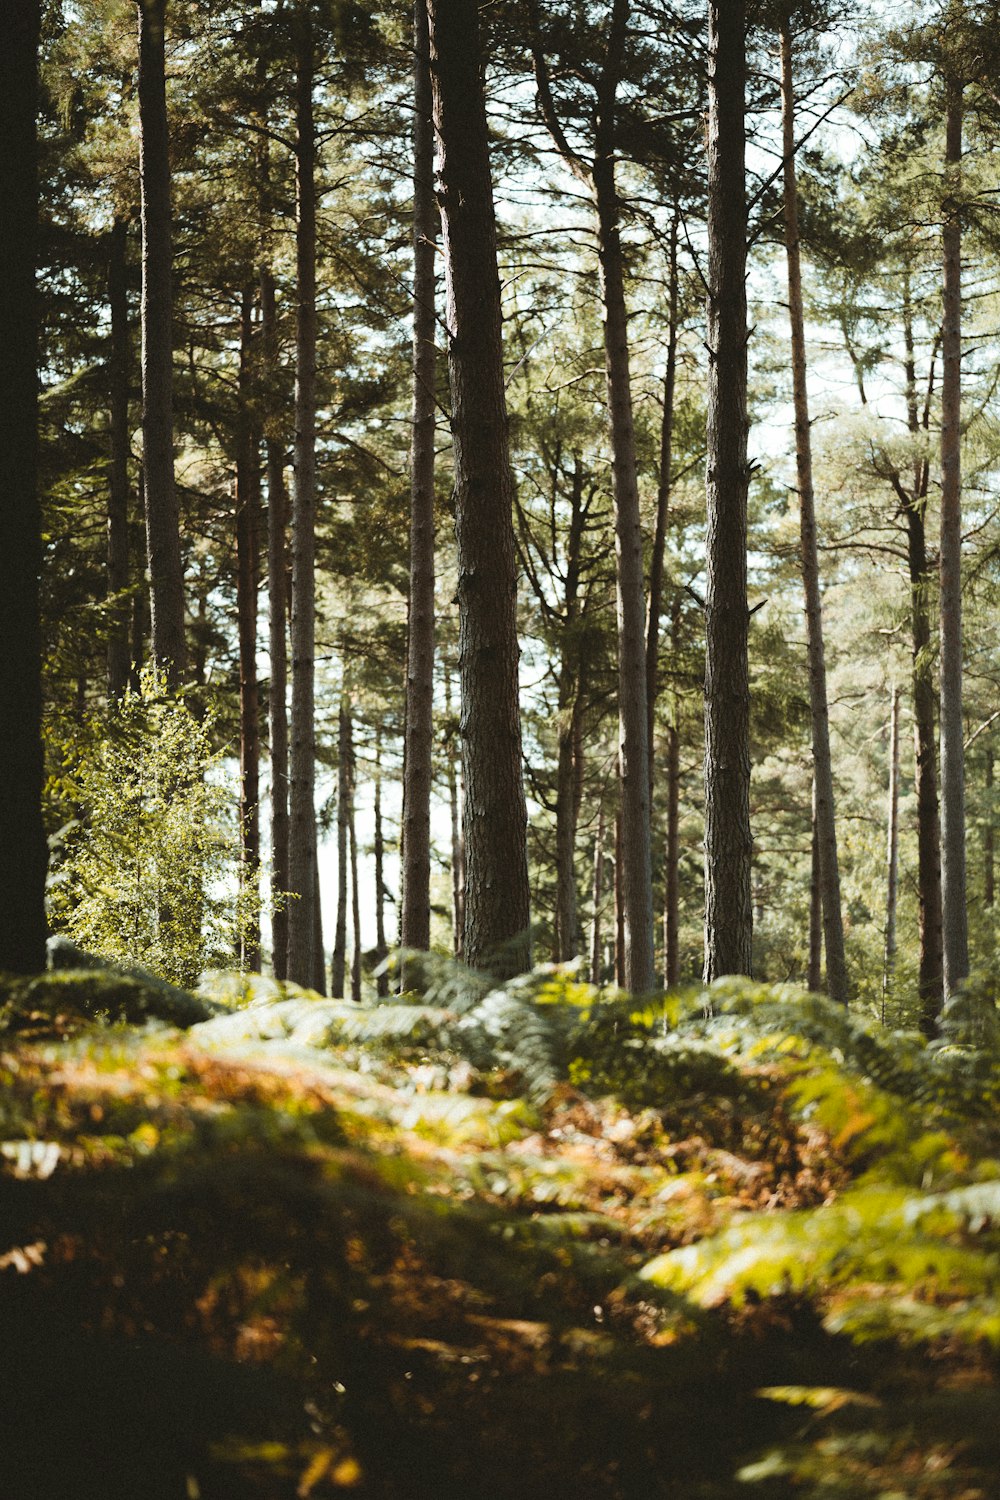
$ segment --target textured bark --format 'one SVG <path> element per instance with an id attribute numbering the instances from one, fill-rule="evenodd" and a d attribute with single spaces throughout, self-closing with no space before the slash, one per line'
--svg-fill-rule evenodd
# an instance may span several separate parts
<path id="1" fill-rule="evenodd" d="M 961 230 L 957 202 L 946 201 L 942 237 L 943 259 L 943 319 L 942 328 L 940 608 L 941 876 L 944 999 L 946 1003 L 969 971 L 965 846 L 964 736 L 962 701 L 961 512 Z M 961 84 L 951 79 L 947 85 L 945 182 L 949 191 L 957 194 L 961 180 L 963 97 Z"/>
<path id="2" fill-rule="evenodd" d="M 621 783 L 622 899 L 625 953 L 623 986 L 636 993 L 652 988 L 655 982 L 651 861 L 650 787 L 643 552 L 629 359 L 628 332 L 614 156 L 615 103 L 628 17 L 628 0 L 614 0 L 609 31 L 608 50 L 599 90 L 593 180 L 598 223 L 598 246 L 603 305 L 608 407 L 612 437 L 616 560 L 616 583 L 618 658 L 619 766 Z"/>
<path id="3" fill-rule="evenodd" d="M 0 237 L 0 439 L 0 685 L 0 907 L 0 970 L 10 973 L 37 973 L 45 967 L 46 923 L 44 901 L 47 848 L 41 813 L 42 765 L 39 615 L 40 517 L 38 498 L 38 350 L 35 275 L 38 219 L 37 142 L 39 4 L 35 0 L 7 0 L 0 23 L 0 200 L 3 207 L 3 231 Z"/>
<path id="4" fill-rule="evenodd" d="M 604 862 L 605 855 L 604 846 L 604 810 L 601 804 L 598 813 L 598 823 L 595 837 L 592 888 L 592 914 L 590 952 L 590 982 L 598 986 L 602 981 L 602 914 Z"/>
<path id="5" fill-rule="evenodd" d="M 915 752 L 915 790 L 917 805 L 919 922 L 919 992 L 921 1004 L 921 1027 L 927 1036 L 934 1036 L 943 993 L 942 921 L 939 816 L 934 686 L 930 664 L 932 575 L 928 563 L 926 541 L 926 507 L 930 464 L 923 458 L 915 463 L 911 490 L 899 484 L 897 492 L 906 518 L 908 570 L 910 588 Z M 906 394 L 909 431 L 916 439 L 927 422 L 922 423 L 917 403 L 912 315 L 907 281 L 904 288 L 904 334 Z M 929 417 L 930 391 L 924 414 Z"/>
<path id="6" fill-rule="evenodd" d="M 120 700 L 128 687 L 130 671 L 130 630 L 131 602 L 128 595 L 130 579 L 129 534 L 129 466 L 130 448 L 129 407 L 131 355 L 127 285 L 127 222 L 116 217 L 108 241 L 107 287 L 110 316 L 110 354 L 108 363 L 110 452 L 107 518 L 106 578 L 109 607 L 107 659 L 109 700 Z"/>
<path id="7" fill-rule="evenodd" d="M 818 993 L 822 990 L 823 927 L 822 922 L 823 913 L 819 839 L 816 810 L 816 785 L 814 777 L 812 788 L 810 831 L 810 913 L 807 987 L 811 992 Z"/>
<path id="8" fill-rule="evenodd" d="M 287 662 L 288 593 L 287 582 L 287 497 L 284 472 L 284 455 L 277 412 L 267 411 L 265 441 L 268 513 L 268 588 L 270 676 L 268 702 L 270 777 L 271 892 L 272 898 L 272 964 L 275 977 L 283 980 L 287 976 L 289 860 Z M 260 270 L 261 342 L 264 381 L 270 386 L 277 365 L 278 341 L 274 279 L 268 265 Z"/>
<path id="9" fill-rule="evenodd" d="M 150 587 L 152 652 L 155 665 L 173 685 L 183 680 L 187 671 L 184 588 L 173 455 L 172 236 L 168 123 L 166 109 L 164 42 L 165 0 L 139 0 L 139 57 L 138 82 L 142 232 L 142 412 L 144 493 Z"/>
<path id="10" fill-rule="evenodd" d="M 567 539 L 558 697 L 559 737 L 556 794 L 556 917 L 557 961 L 568 962 L 579 954 L 582 938 L 578 915 L 575 852 L 582 765 L 581 726 L 585 667 L 583 643 L 579 632 L 581 551 L 584 526 L 583 471 L 578 460 L 574 468 Z"/>
<path id="11" fill-rule="evenodd" d="M 504 380 L 500 290 L 476 0 L 429 0 L 434 111 L 447 290 L 458 562 L 459 652 L 462 692 L 461 726 L 465 777 L 464 843 L 466 864 L 464 954 L 467 963 L 502 976 L 520 972 L 530 965 L 529 899 L 519 703 L 515 552 L 512 519 L 513 479 L 510 465 Z"/>
<path id="12" fill-rule="evenodd" d="M 388 953 L 385 923 L 385 906 L 386 890 L 384 876 L 384 828 L 382 806 L 382 775 L 381 734 L 376 730 L 373 819 L 374 825 L 373 848 L 375 871 L 376 905 L 376 966 L 381 967 Z M 378 997 L 383 998 L 389 994 L 388 975 L 384 972 L 379 974 L 376 981 Z"/>
<path id="13" fill-rule="evenodd" d="M 446 747 L 447 772 L 451 835 L 451 870 L 453 951 L 456 958 L 462 957 L 464 914 L 465 865 L 462 829 L 463 815 L 463 792 L 461 780 L 461 769 L 455 751 L 454 739 L 449 732 Z M 446 718 L 450 725 L 452 712 L 451 674 L 446 664 L 444 675 Z"/>
<path id="14" fill-rule="evenodd" d="M 995 841 L 993 801 L 995 756 L 993 749 L 987 749 L 985 759 L 986 816 L 983 841 L 984 875 L 983 886 L 983 899 L 986 908 L 992 908 L 995 902 Z"/>
<path id="15" fill-rule="evenodd" d="M 747 385 L 745 135 L 746 25 L 744 0 L 709 0 L 708 242 L 708 387 L 706 657 L 705 700 L 705 979 L 750 972 L 752 946 L 748 633 L 747 580 Z"/>
<path id="16" fill-rule="evenodd" d="M 679 730 L 676 722 L 669 725 L 667 731 L 667 827 L 665 855 L 664 938 L 664 987 L 675 987 L 680 981 L 679 960 L 679 863 L 680 853 L 679 830 L 680 746 Z"/>
<path id="17" fill-rule="evenodd" d="M 352 748 L 350 787 L 350 797 L 348 809 L 348 821 L 350 856 L 352 925 L 351 997 L 353 1002 L 360 1003 L 362 998 L 361 985 L 361 964 L 362 958 L 358 858 L 354 790 L 356 775 L 356 766 Z"/>
<path id="18" fill-rule="evenodd" d="M 896 938 L 897 897 L 898 893 L 898 834 L 900 751 L 899 724 L 900 710 L 900 693 L 898 687 L 894 686 L 891 707 L 889 760 L 890 772 L 888 801 L 887 868 L 887 888 L 882 993 L 882 1020 L 885 1021 L 885 1007 L 892 985 L 897 945 Z"/>
<path id="19" fill-rule="evenodd" d="M 351 791 L 351 716 L 346 683 L 342 690 L 338 717 L 337 828 L 337 869 L 338 875 L 336 921 L 331 976 L 331 992 L 334 998 L 344 998 L 346 974 L 348 894 L 349 876 L 349 834 Z"/>
<path id="20" fill-rule="evenodd" d="M 414 181 L 413 238 L 414 275 L 413 370 L 410 524 L 410 559 L 403 807 L 403 846 L 401 946 L 422 951 L 430 947 L 430 808 L 432 777 L 435 559 L 434 476 L 435 472 L 436 360 L 435 247 L 439 227 L 433 183 L 434 150 L 428 24 L 426 0 L 415 0 L 413 161 Z"/>
<path id="21" fill-rule="evenodd" d="M 678 223 L 676 216 L 672 222 L 669 247 L 668 314 L 668 333 L 661 427 L 656 517 L 651 558 L 646 632 L 647 726 L 650 796 L 654 781 L 655 737 L 654 733 L 655 715 L 659 686 L 659 629 L 662 604 L 664 562 L 670 493 L 678 336 L 678 279 L 677 256 Z"/>
<path id="22" fill-rule="evenodd" d="M 800 519 L 800 556 L 806 611 L 816 824 L 819 858 L 827 991 L 832 999 L 847 1005 L 849 992 L 844 936 L 836 826 L 813 478 L 799 235 L 797 177 L 795 161 L 795 114 L 791 28 L 787 23 L 781 27 L 781 56 L 784 174 L 784 218 L 791 342 L 796 458 Z"/>
<path id="23" fill-rule="evenodd" d="M 257 632 L 259 576 L 259 522 L 260 498 L 259 437 L 252 410 L 254 380 L 253 315 L 255 288 L 249 285 L 243 292 L 241 310 L 240 360 L 238 383 L 239 412 L 236 437 L 236 538 L 237 616 L 239 663 L 241 887 L 245 890 L 260 886 L 259 744 L 259 689 L 257 675 Z M 260 916 L 254 915 L 242 932 L 240 966 L 247 972 L 260 972 Z"/>
<path id="24" fill-rule="evenodd" d="M 294 482 L 292 516 L 291 716 L 289 766 L 289 886 L 287 978 L 299 983 L 310 983 L 314 967 L 318 902 L 315 877 L 316 852 L 314 691 L 315 653 L 316 364 L 316 139 L 313 104 L 313 36 L 308 11 L 299 8 L 295 17 L 296 57 L 296 342 Z"/>

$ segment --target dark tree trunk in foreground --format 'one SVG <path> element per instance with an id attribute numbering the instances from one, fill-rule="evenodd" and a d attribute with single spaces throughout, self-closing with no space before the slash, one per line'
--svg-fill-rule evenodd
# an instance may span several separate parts
<path id="1" fill-rule="evenodd" d="M 38 362 L 35 276 L 38 215 L 36 114 L 38 99 L 37 57 L 40 7 L 36 0 L 8 0 L 0 19 L 0 192 L 3 216 L 0 255 L 0 479 L 0 709 L 0 855 L 0 971 L 29 974 L 44 969 L 46 932 L 44 901 L 47 848 L 41 815 L 42 762 L 39 618 L 40 522 L 38 499 Z"/>
<path id="2" fill-rule="evenodd" d="M 268 506 L 268 585 L 270 682 L 268 695 L 271 823 L 272 963 L 275 977 L 283 980 L 287 976 L 288 910 L 285 893 L 289 890 L 289 851 L 287 669 L 288 584 L 287 573 L 287 497 L 284 472 L 284 451 L 279 420 L 269 399 L 265 425 L 265 444 Z M 268 265 L 260 271 L 261 337 L 264 378 L 270 384 L 277 368 L 278 340 L 274 280 Z"/>
<path id="3" fill-rule="evenodd" d="M 526 848 L 526 805 L 523 791 L 516 621 L 517 578 L 512 518 L 513 480 L 509 456 L 496 233 L 481 66 L 478 14 L 475 0 L 429 0 L 434 113 L 439 152 L 440 199 L 448 295 L 449 368 L 451 376 L 462 698 L 461 722 L 465 779 L 465 885 L 464 956 L 467 964 L 507 977 L 530 966 L 529 895 Z"/>
<path id="4" fill-rule="evenodd" d="M 942 1002 L 943 980 L 940 842 L 934 686 L 931 665 L 931 595 L 934 582 L 928 561 L 926 539 L 926 509 L 930 469 L 926 456 L 914 464 L 912 489 L 907 490 L 896 475 L 894 481 L 907 524 L 907 555 L 910 588 L 915 752 L 915 791 L 917 806 L 919 919 L 919 988 L 922 1029 L 927 1036 L 934 1036 Z M 918 409 L 912 316 L 908 277 L 904 285 L 904 327 L 905 371 L 908 430 L 918 440 L 928 427 L 933 383 L 933 365 L 922 417 Z"/>
<path id="5" fill-rule="evenodd" d="M 900 693 L 898 687 L 893 686 L 890 727 L 889 767 L 890 771 L 888 802 L 887 871 L 887 886 L 882 995 L 882 1019 L 884 1023 L 886 1001 L 891 992 L 896 952 L 896 926 L 899 862 L 898 835 L 900 754 L 899 720 L 900 714 Z"/>
<path id="6" fill-rule="evenodd" d="M 403 807 L 403 846 L 401 946 L 425 952 L 430 947 L 430 807 L 432 778 L 435 557 L 434 478 L 435 474 L 436 356 L 435 260 L 438 220 L 433 183 L 434 149 L 428 27 L 426 0 L 416 0 L 414 32 L 414 108 L 413 141 L 414 195 L 413 224 L 414 285 L 412 442 L 411 447 L 410 559 Z"/>
<path id="7" fill-rule="evenodd" d="M 969 972 L 967 902 L 966 893 L 962 619 L 961 590 L 961 315 L 962 311 L 961 260 L 962 239 L 958 205 L 954 198 L 945 203 L 943 234 L 943 315 L 942 330 L 940 603 L 941 878 L 944 997 L 946 1003 Z M 948 80 L 946 110 L 946 189 L 957 195 L 961 180 L 963 100 L 961 83 Z"/>
<path id="8" fill-rule="evenodd" d="M 259 576 L 259 522 L 260 498 L 259 439 L 252 414 L 253 360 L 253 309 L 255 288 L 246 287 L 242 297 L 236 473 L 236 537 L 237 615 L 239 660 L 241 889 L 256 890 L 260 880 L 259 745 L 259 691 L 257 675 L 257 631 Z M 260 973 L 260 921 L 256 912 L 244 926 L 241 944 L 241 968 Z"/>
<path id="9" fill-rule="evenodd" d="M 813 477 L 799 234 L 798 195 L 795 156 L 793 63 L 791 30 L 787 23 L 781 27 L 781 56 L 784 174 L 784 215 L 791 342 L 796 456 L 800 517 L 801 568 L 805 595 L 815 796 L 816 833 L 818 842 L 827 990 L 829 997 L 845 1005 L 849 998 L 837 842 Z"/>
<path id="10" fill-rule="evenodd" d="M 142 413 L 144 490 L 150 588 L 152 653 L 155 665 L 173 685 L 183 680 L 187 672 L 184 587 L 180 545 L 178 505 L 174 479 L 173 452 L 172 244 L 169 144 L 166 104 L 164 44 L 165 0 L 139 0 L 139 58 L 138 81 L 142 223 Z"/>
<path id="11" fill-rule="evenodd" d="M 127 283 L 127 225 L 124 219 L 116 218 L 109 237 L 107 282 L 110 317 L 109 400 L 110 453 L 107 519 L 107 592 L 109 600 L 108 642 L 107 655 L 109 700 L 120 700 L 128 687 L 130 670 L 130 632 L 131 602 L 128 596 L 130 577 L 129 536 L 129 467 L 130 445 L 129 412 L 130 374 L 130 340 Z"/>
<path id="12" fill-rule="evenodd" d="M 339 712 L 338 745 L 337 858 L 338 875 L 336 921 L 331 977 L 331 992 L 334 998 L 344 998 L 346 971 L 348 895 L 349 883 L 349 835 L 351 792 L 352 727 L 347 684 L 342 688 Z"/>
<path id="13" fill-rule="evenodd" d="M 296 48 L 296 293 L 295 476 L 292 512 L 292 694 L 290 736 L 289 837 L 288 979 L 308 985 L 314 982 L 318 901 L 315 877 L 316 852 L 314 689 L 315 622 L 316 390 L 316 139 L 313 104 L 313 37 L 308 12 L 299 8 L 294 17 Z"/>
<path id="14" fill-rule="evenodd" d="M 744 0 L 709 0 L 708 251 L 708 385 L 706 659 L 705 698 L 705 979 L 750 972 L 752 944 L 748 631 L 747 578 L 747 384 L 745 130 L 746 28 Z"/>

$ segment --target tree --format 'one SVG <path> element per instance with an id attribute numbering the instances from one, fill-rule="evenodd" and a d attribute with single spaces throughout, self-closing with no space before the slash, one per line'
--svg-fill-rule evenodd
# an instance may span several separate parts
<path id="1" fill-rule="evenodd" d="M 502 974 L 518 973 L 530 963 L 529 896 L 519 703 L 515 552 L 512 519 L 513 481 L 509 457 L 496 234 L 477 10 L 474 0 L 428 0 L 434 115 L 439 157 L 439 189 L 447 288 L 460 630 L 461 716 L 465 795 L 464 826 L 465 861 L 464 956 L 468 964 Z"/>
<path id="2" fill-rule="evenodd" d="M 172 684 L 182 681 L 187 671 L 184 588 L 173 452 L 173 322 L 170 160 L 165 77 L 165 0 L 138 0 L 139 34 L 138 88 L 140 132 L 140 174 L 142 213 L 142 359 L 144 496 L 150 581 L 152 647 L 154 662 Z"/>
<path id="3" fill-rule="evenodd" d="M 44 896 L 47 848 L 41 813 L 42 768 L 39 615 L 39 575 L 41 559 L 41 527 L 38 497 L 38 345 L 35 277 L 38 228 L 37 142 L 39 5 L 36 0 L 10 0 L 0 22 L 0 194 L 4 215 L 4 231 L 0 239 L 0 386 L 0 624 L 4 643 L 0 656 L 0 802 L 0 971 L 34 973 L 44 968 L 46 931 Z"/>
<path id="4" fill-rule="evenodd" d="M 746 12 L 743 0 L 709 0 L 708 78 L 709 82 L 708 157 L 708 398 L 705 737 L 705 979 L 750 972 L 752 939 L 749 710 L 747 567 L 747 377 L 745 132 Z"/>

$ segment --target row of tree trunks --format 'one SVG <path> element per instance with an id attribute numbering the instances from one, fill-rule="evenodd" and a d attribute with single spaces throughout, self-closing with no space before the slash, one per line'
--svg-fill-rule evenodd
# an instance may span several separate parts
<path id="1" fill-rule="evenodd" d="M 466 868 L 463 954 L 468 964 L 503 976 L 521 972 L 530 966 L 529 897 L 526 845 L 527 819 L 522 777 L 516 618 L 517 584 L 512 516 L 513 482 L 509 455 L 496 235 L 477 8 L 473 0 L 428 0 L 434 118 L 438 146 L 439 192 L 447 287 L 447 315 L 454 451 L 462 738 L 465 775 L 464 841 Z"/>
<path id="2" fill-rule="evenodd" d="M 16 973 L 40 972 L 45 966 L 46 923 L 44 901 L 47 848 L 41 813 L 42 768 L 39 609 L 41 526 L 38 493 L 38 351 L 35 275 L 38 235 L 37 136 L 39 0 L 8 0 L 3 15 L 3 44 L 0 48 L 0 195 L 4 223 L 0 243 L 0 447 L 0 677 L 0 835 L 0 970 Z"/>
<path id="3" fill-rule="evenodd" d="M 800 517 L 801 567 L 805 595 L 814 778 L 814 802 L 826 964 L 826 985 L 830 998 L 847 1005 L 849 992 L 843 925 L 837 841 L 813 479 L 799 233 L 792 37 L 789 21 L 780 30 L 783 137 L 784 215 L 791 345 L 796 459 Z"/>
<path id="4" fill-rule="evenodd" d="M 710 0 L 708 46 L 708 352 L 706 668 L 705 688 L 705 979 L 751 972 L 752 945 L 748 632 L 747 577 L 747 388 L 745 122 L 746 52 L 746 11 L 744 0 Z"/>

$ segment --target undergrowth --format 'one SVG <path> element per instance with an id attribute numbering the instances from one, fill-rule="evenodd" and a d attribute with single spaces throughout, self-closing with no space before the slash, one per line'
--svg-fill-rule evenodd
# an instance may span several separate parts
<path id="1" fill-rule="evenodd" d="M 1000 1455 L 1000 1140 L 998 1044 L 991 1010 L 971 993 L 951 1008 L 939 1044 L 885 1032 L 799 990 L 733 981 L 643 1002 L 579 985 L 566 970 L 541 970 L 499 990 L 451 965 L 426 963 L 419 993 L 359 1006 L 265 980 L 217 974 L 187 1004 L 131 976 L 82 972 L 7 983 L 0 993 L 0 1368 L 0 1493 L 14 1496 L 189 1497 L 534 1497 L 989 1497 Z"/>

